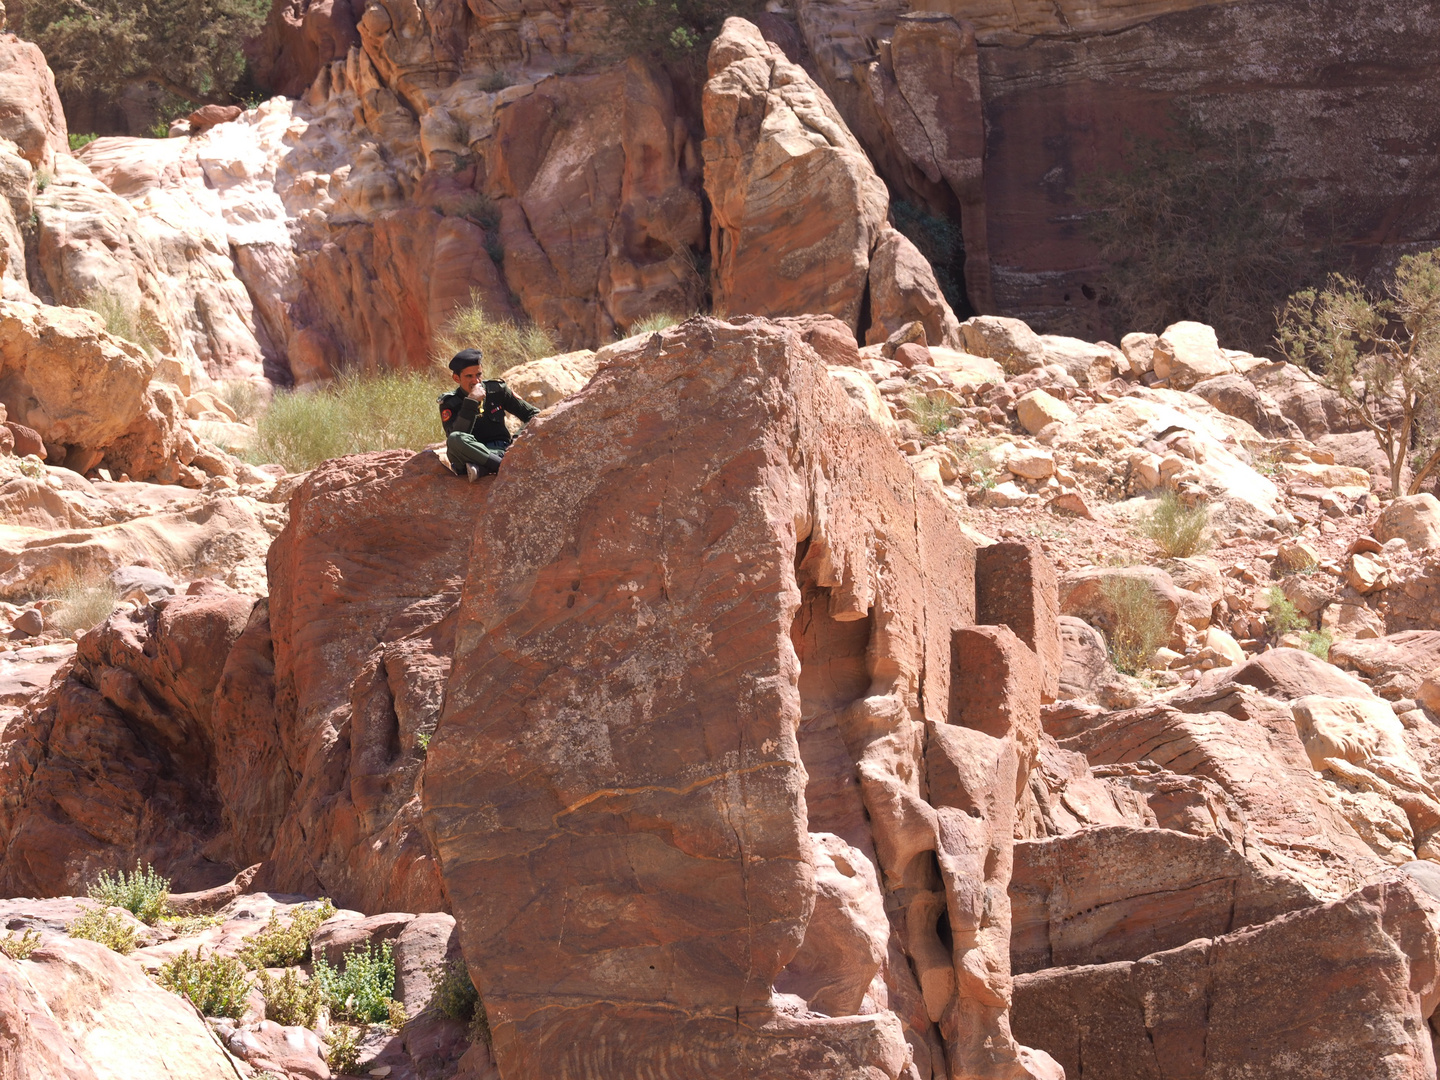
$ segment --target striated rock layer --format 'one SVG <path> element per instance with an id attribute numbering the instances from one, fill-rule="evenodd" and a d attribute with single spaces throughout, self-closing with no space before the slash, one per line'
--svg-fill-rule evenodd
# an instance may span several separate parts
<path id="1" fill-rule="evenodd" d="M 657 1075 L 1008 1077 L 1060 1075 L 1047 1059 L 1018 1047 L 1008 1032 L 1009 867 L 1015 803 L 1036 751 L 1043 670 L 1035 653 L 1006 627 L 975 627 L 975 549 L 938 495 L 915 477 L 794 332 L 764 322 L 691 321 L 618 350 L 585 390 L 533 424 L 512 451 L 489 499 L 492 507 L 526 507 L 526 514 L 490 514 L 473 547 L 444 718 L 429 751 L 423 805 L 472 970 L 485 1000 L 502 1075 L 597 1075 L 652 1069 Z"/>

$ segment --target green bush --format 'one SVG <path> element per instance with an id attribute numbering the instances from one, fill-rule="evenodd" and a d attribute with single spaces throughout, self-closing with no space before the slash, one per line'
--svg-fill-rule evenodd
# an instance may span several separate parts
<path id="1" fill-rule="evenodd" d="M 1111 658 L 1117 669 L 1128 674 L 1136 674 L 1148 666 L 1158 648 L 1164 645 L 1170 636 L 1170 619 L 1164 607 L 1144 578 L 1113 575 L 1102 579 L 1100 591 L 1113 614 L 1108 636 Z"/>
<path id="2" fill-rule="evenodd" d="M 52 180 L 51 174 L 47 170 L 41 169 L 35 173 L 35 182 L 37 194 L 42 193 L 47 189 Z"/>
<path id="3" fill-rule="evenodd" d="M 68 136 L 69 147 L 72 154 L 77 152 L 94 140 L 98 138 L 98 135 L 91 133 L 84 134 L 71 132 Z"/>
<path id="4" fill-rule="evenodd" d="M 324 992 L 332 1013 L 360 1023 L 385 1022 L 390 1014 L 389 1004 L 394 993 L 395 968 L 390 942 L 382 942 L 378 949 L 368 945 L 351 949 L 346 955 L 342 968 L 337 971 L 320 958 L 315 961 L 314 976 Z"/>
<path id="5" fill-rule="evenodd" d="M 0 940 L 0 951 L 13 960 L 26 960 L 40 943 L 40 934 L 32 929 L 26 929 L 18 939 L 12 931 L 8 932 L 4 938 Z"/>
<path id="6" fill-rule="evenodd" d="M 117 293 L 109 290 L 96 289 L 89 292 L 81 300 L 80 305 L 99 314 L 104 321 L 104 330 L 111 335 L 133 343 L 152 356 L 161 351 L 164 341 L 160 328 L 153 317 L 140 311 Z"/>
<path id="7" fill-rule="evenodd" d="M 340 1024 L 331 1027 L 327 1057 L 327 1065 L 335 1074 L 352 1074 L 359 1068 L 360 1048 L 359 1043 L 363 1028 Z"/>
<path id="8" fill-rule="evenodd" d="M 1280 586 L 1273 586 L 1266 592 L 1269 606 L 1266 616 L 1266 622 L 1273 636 L 1278 637 L 1310 629 L 1308 621 L 1300 615 L 1294 604 L 1287 598 Z"/>
<path id="9" fill-rule="evenodd" d="M 134 950 L 137 936 L 134 926 L 118 915 L 105 909 L 95 908 L 87 911 L 78 919 L 68 925 L 65 930 L 70 937 L 95 941 L 122 955 L 128 954 Z"/>
<path id="10" fill-rule="evenodd" d="M 933 437 L 941 434 L 953 425 L 955 416 L 955 407 L 952 403 L 940 396 L 916 392 L 912 392 L 906 399 L 906 410 L 924 435 Z"/>
<path id="11" fill-rule="evenodd" d="M 457 957 L 428 969 L 426 973 L 433 985 L 432 1004 L 443 1016 L 466 1023 L 472 1019 L 479 1001 L 479 995 L 468 972 L 467 966 L 462 958 Z"/>
<path id="12" fill-rule="evenodd" d="M 335 908 L 328 898 L 322 898 L 316 906 L 299 908 L 284 919 L 278 912 L 273 914 L 262 929 L 248 938 L 238 955 L 247 966 L 253 969 L 288 966 L 304 962 L 310 955 L 310 940 L 320 924 L 335 914 Z"/>
<path id="13" fill-rule="evenodd" d="M 759 0 L 617 0 L 609 6 L 608 36 L 617 49 L 627 55 L 648 55 L 673 61 L 686 61 L 699 65 L 726 18 L 733 15 L 750 19 L 760 8 Z"/>
<path id="14" fill-rule="evenodd" d="M 1203 501 L 1188 507 L 1176 492 L 1167 491 L 1161 495 L 1152 511 L 1141 522 L 1141 531 L 1158 545 L 1166 556 L 1172 558 L 1185 558 L 1208 549 L 1211 542 L 1209 531 L 1209 504 Z"/>
<path id="15" fill-rule="evenodd" d="M 162 987 L 188 999 L 204 1016 L 238 1018 L 244 1013 L 251 982 L 243 965 L 236 959 L 212 955 L 206 960 L 197 946 L 194 954 L 183 952 L 161 967 L 157 979 Z"/>
<path id="16" fill-rule="evenodd" d="M 160 925 L 181 937 L 200 933 L 207 929 L 220 925 L 225 921 L 221 915 L 162 915 L 159 921 Z"/>
<path id="17" fill-rule="evenodd" d="M 303 471 L 329 459 L 362 452 L 402 448 L 417 450 L 442 439 L 435 399 L 445 388 L 432 372 L 405 371 L 368 376 L 345 374 L 323 389 L 277 392 L 258 424 L 254 448 L 246 453 L 254 464 L 278 464 L 290 471 Z"/>
<path id="18" fill-rule="evenodd" d="M 484 375 L 493 379 L 515 365 L 554 355 L 559 350 L 547 331 L 532 324 L 521 325 L 507 319 L 496 319 L 486 313 L 479 293 L 472 292 L 470 302 L 455 311 L 443 332 L 436 337 L 431 356 L 438 367 L 444 369 L 454 355 L 465 348 L 480 348 L 484 355 Z"/>
<path id="19" fill-rule="evenodd" d="M 265 1018 L 285 1026 L 300 1026 L 314 1029 L 319 1023 L 321 1012 L 325 1004 L 325 994 L 317 979 L 305 979 L 297 968 L 289 968 L 277 979 L 262 967 L 257 973 L 257 983 L 265 1003 Z"/>
<path id="20" fill-rule="evenodd" d="M 1304 648 L 1321 659 L 1328 661 L 1330 649 L 1333 643 L 1332 634 L 1327 630 L 1313 631 L 1307 630 L 1302 633 Z"/>
<path id="21" fill-rule="evenodd" d="M 147 864 L 143 868 L 137 860 L 135 870 L 130 875 L 121 870 L 113 877 L 107 872 L 102 871 L 94 883 L 89 886 L 88 897 L 108 907 L 120 907 L 130 912 L 147 925 L 154 925 L 164 913 L 168 902 L 170 880 L 158 874 Z"/>

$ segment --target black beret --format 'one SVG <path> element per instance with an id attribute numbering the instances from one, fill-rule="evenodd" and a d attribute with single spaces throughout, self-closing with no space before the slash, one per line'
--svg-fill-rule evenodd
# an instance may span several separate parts
<path id="1" fill-rule="evenodd" d="M 482 364 L 483 354 L 480 349 L 470 348 L 456 353 L 447 366 L 451 371 L 458 374 L 468 367 L 478 366 Z"/>

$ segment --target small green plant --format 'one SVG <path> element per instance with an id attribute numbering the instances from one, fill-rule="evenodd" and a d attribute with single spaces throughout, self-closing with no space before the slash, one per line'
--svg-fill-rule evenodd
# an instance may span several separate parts
<path id="1" fill-rule="evenodd" d="M 40 934 L 32 929 L 27 929 L 18 939 L 12 931 L 8 932 L 4 938 L 0 940 L 0 951 L 13 960 L 26 960 L 40 943 Z"/>
<path id="2" fill-rule="evenodd" d="M 949 401 L 939 396 L 913 392 L 906 398 L 906 409 L 923 434 L 932 437 L 940 435 L 954 424 L 955 406 Z"/>
<path id="3" fill-rule="evenodd" d="M 395 967 L 390 942 L 383 942 L 377 949 L 368 944 L 351 949 L 346 955 L 342 968 L 337 971 L 320 958 L 315 961 L 314 976 L 325 994 L 332 1013 L 360 1023 L 385 1022 L 390 1014 L 389 1003 L 394 993 Z"/>
<path id="4" fill-rule="evenodd" d="M 1308 629 L 1308 622 L 1299 613 L 1295 606 L 1286 596 L 1280 586 L 1273 586 L 1266 592 L 1269 605 L 1266 617 L 1267 624 L 1273 636 L 1278 637 Z"/>
<path id="5" fill-rule="evenodd" d="M 212 955 L 207 960 L 199 947 L 193 953 L 183 952 L 160 968 L 157 980 L 162 987 L 188 999 L 204 1016 L 239 1018 L 245 1011 L 246 999 L 252 984 L 243 965 L 236 959 Z"/>
<path id="6" fill-rule="evenodd" d="M 288 918 L 283 918 L 278 912 L 272 915 L 263 928 L 248 939 L 237 955 L 251 969 L 288 966 L 304 962 L 310 956 L 310 940 L 319 925 L 335 914 L 335 908 L 328 898 L 322 898 L 315 907 L 304 907 L 292 911 Z"/>
<path id="7" fill-rule="evenodd" d="M 436 372 L 393 371 L 374 376 L 344 375 L 323 389 L 277 392 L 258 422 L 254 446 L 245 454 L 253 464 L 278 464 L 293 472 L 309 469 L 323 461 L 350 454 L 400 448 L 418 450 L 443 438 L 435 403 L 436 395 L 448 387 L 439 381 Z"/>
<path id="8" fill-rule="evenodd" d="M 520 325 L 510 320 L 493 318 L 486 312 L 478 292 L 472 292 L 469 304 L 456 309 L 445 329 L 435 340 L 432 355 L 435 362 L 442 369 L 457 352 L 467 348 L 480 348 L 484 354 L 484 370 L 487 378 L 492 378 L 519 364 L 554 355 L 558 348 L 545 330 L 532 324 Z"/>
<path id="9" fill-rule="evenodd" d="M 257 984 L 265 1003 L 265 1018 L 283 1026 L 299 1026 L 314 1028 L 318 1025 L 325 1002 L 325 993 L 316 979 L 306 979 L 297 968 L 287 968 L 278 979 L 262 967 L 257 973 Z"/>
<path id="10" fill-rule="evenodd" d="M 1332 634 L 1327 630 L 1314 631 L 1308 630 L 1301 633 L 1304 648 L 1322 660 L 1328 660 L 1330 648 L 1333 643 Z"/>
<path id="11" fill-rule="evenodd" d="M 67 925 L 66 932 L 71 937 L 95 941 L 125 956 L 134 950 L 136 943 L 136 931 L 133 925 L 117 914 L 100 908 L 88 909 L 79 919 Z"/>
<path id="12" fill-rule="evenodd" d="M 472 1019 L 480 999 L 463 958 L 456 957 L 427 969 L 426 973 L 432 983 L 432 1004 L 443 1016 L 465 1023 Z"/>
<path id="13" fill-rule="evenodd" d="M 1146 578 L 1115 574 L 1101 580 L 1100 591 L 1110 610 L 1109 647 L 1112 661 L 1118 670 L 1133 675 L 1146 668 L 1157 650 L 1170 638 L 1170 619 Z"/>
<path id="14" fill-rule="evenodd" d="M 264 402 L 257 384 L 248 380 L 232 380 L 220 383 L 217 389 L 217 396 L 235 413 L 237 422 L 244 422 L 257 417 L 264 411 Z"/>
<path id="15" fill-rule="evenodd" d="M 100 624 L 114 612 L 119 600 L 118 590 L 107 576 L 85 575 L 71 572 L 59 575 L 52 584 L 54 605 L 48 609 L 45 616 L 47 625 L 71 635 L 87 632 Z"/>
<path id="16" fill-rule="evenodd" d="M 1153 510 L 1139 522 L 1142 533 L 1156 543 L 1168 558 L 1185 558 L 1207 550 L 1210 545 L 1208 503 L 1202 501 L 1188 507 L 1176 492 L 1166 491 L 1160 496 Z"/>
<path id="17" fill-rule="evenodd" d="M 160 916 L 159 924 L 180 937 L 189 936 L 200 933 L 207 929 L 220 925 L 224 922 L 223 917 L 218 915 L 167 915 Z"/>
<path id="18" fill-rule="evenodd" d="M 75 133 L 73 132 L 68 135 L 69 148 L 72 153 L 77 152 L 90 143 L 97 139 L 98 135 L 94 133 Z"/>
<path id="19" fill-rule="evenodd" d="M 156 873 L 150 865 L 143 866 L 137 861 L 135 869 L 130 875 L 121 870 L 113 877 L 107 872 L 102 871 L 96 880 L 88 889 L 88 897 L 108 907 L 120 907 L 130 912 L 147 925 L 155 925 L 165 911 L 169 896 L 170 880 Z"/>
<path id="20" fill-rule="evenodd" d="M 428 752 L 428 748 L 433 736 L 433 732 L 427 732 L 423 731 L 417 734 L 417 746 L 422 753 Z"/>
<path id="21" fill-rule="evenodd" d="M 37 193 L 43 193 L 48 187 L 52 179 L 51 175 L 48 171 L 41 169 L 36 172 L 35 177 L 36 189 Z"/>
<path id="22" fill-rule="evenodd" d="M 731 15 L 749 18 L 760 8 L 758 0 L 619 0 L 607 7 L 609 14 L 608 35 L 616 48 L 627 55 L 647 55 L 671 61 L 684 61 L 698 66 L 703 65 L 705 53 L 726 18 Z"/>
<path id="23" fill-rule="evenodd" d="M 493 1048 L 493 1037 L 487 1014 L 483 1002 L 477 1001 L 468 1029 L 468 1038 L 472 1044 L 478 1042 L 482 1043 L 488 1048 Z"/>
<path id="24" fill-rule="evenodd" d="M 19 468 L 22 475 L 30 479 L 43 479 L 46 474 L 44 464 L 37 459 L 23 458 L 19 463 Z"/>
<path id="25" fill-rule="evenodd" d="M 104 330 L 112 336 L 121 338 L 138 346 L 150 356 L 154 356 L 164 348 L 164 336 L 154 316 L 139 310 L 116 292 L 110 290 L 96 289 L 89 292 L 80 300 L 80 305 L 99 314 L 104 322 Z"/>
<path id="26" fill-rule="evenodd" d="M 359 1043 L 363 1028 L 342 1024 L 331 1027 L 328 1051 L 326 1061 L 331 1071 L 338 1074 L 352 1074 L 359 1068 L 360 1050 Z"/>
<path id="27" fill-rule="evenodd" d="M 629 332 L 631 336 L 649 333 L 661 332 L 684 321 L 684 317 L 668 312 L 657 312 L 646 316 L 634 323 L 631 327 Z"/>

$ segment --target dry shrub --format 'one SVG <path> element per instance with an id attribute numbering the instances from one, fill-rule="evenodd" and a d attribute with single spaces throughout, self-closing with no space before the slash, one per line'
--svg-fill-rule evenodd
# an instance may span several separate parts
<path id="1" fill-rule="evenodd" d="M 55 602 L 46 609 L 45 620 L 47 627 L 58 629 L 72 636 L 95 628 L 113 613 L 119 601 L 119 593 L 109 576 L 97 571 L 79 573 L 72 570 L 57 575 L 51 588 L 51 599 Z"/>
<path id="2" fill-rule="evenodd" d="M 548 332 L 532 323 L 521 324 L 509 319 L 496 318 L 486 313 L 479 292 L 472 291 L 470 303 L 457 309 L 443 331 L 436 338 L 432 352 L 433 360 L 443 369 L 455 354 L 467 348 L 480 348 L 484 355 L 483 370 L 486 378 L 492 378 L 517 365 L 557 354 L 558 348 Z"/>
<path id="3" fill-rule="evenodd" d="M 1164 607 L 1144 578 L 1114 575 L 1101 580 L 1100 591 L 1113 613 L 1112 624 L 1109 630 L 1109 644 L 1112 661 L 1118 670 L 1133 675 L 1147 667 L 1157 651 L 1170 637 L 1170 619 Z"/>
<path id="4" fill-rule="evenodd" d="M 1192 506 L 1185 503 L 1175 491 L 1167 491 L 1162 494 L 1153 510 L 1141 522 L 1141 531 L 1158 545 L 1168 558 L 1184 558 L 1203 552 L 1211 546 L 1209 527 L 1209 503 L 1202 501 Z"/>
<path id="5" fill-rule="evenodd" d="M 132 342 L 152 357 L 163 350 L 164 336 L 153 316 L 140 311 L 117 293 L 110 290 L 97 289 L 89 292 L 81 299 L 81 305 L 100 315 L 105 324 L 104 330 L 111 335 Z"/>

